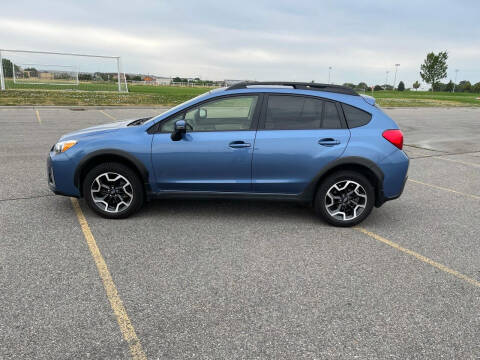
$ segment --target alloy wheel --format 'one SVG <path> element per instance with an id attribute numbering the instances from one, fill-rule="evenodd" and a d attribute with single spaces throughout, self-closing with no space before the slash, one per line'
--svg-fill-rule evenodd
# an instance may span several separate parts
<path id="1" fill-rule="evenodd" d="M 365 189 L 357 182 L 350 180 L 342 180 L 331 186 L 327 192 L 325 198 L 325 206 L 329 215 L 338 220 L 345 221 L 350 221 L 360 216 L 365 209 L 367 204 L 367 195 Z"/>
<path id="2" fill-rule="evenodd" d="M 123 176 L 114 172 L 105 172 L 96 177 L 93 181 L 91 187 L 91 196 L 94 203 L 101 210 L 111 213 L 118 213 L 129 207 L 133 199 L 133 189 L 131 183 Z"/>

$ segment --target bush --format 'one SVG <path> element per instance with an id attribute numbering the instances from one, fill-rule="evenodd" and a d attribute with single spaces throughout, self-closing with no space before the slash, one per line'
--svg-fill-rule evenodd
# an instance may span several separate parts
<path id="1" fill-rule="evenodd" d="M 405 89 L 405 83 L 404 85 L 403 81 L 400 81 L 397 88 L 398 91 L 404 91 Z"/>
<path id="2" fill-rule="evenodd" d="M 384 90 L 382 89 L 384 88 L 379 85 L 375 85 L 374 90 L 375 91 L 379 91 Z"/>

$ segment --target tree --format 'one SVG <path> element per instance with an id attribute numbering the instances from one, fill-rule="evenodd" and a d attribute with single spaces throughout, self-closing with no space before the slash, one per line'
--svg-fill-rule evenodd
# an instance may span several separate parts
<path id="1" fill-rule="evenodd" d="M 346 87 L 353 89 L 355 88 L 355 85 L 352 83 L 344 83 L 343 86 Z"/>
<path id="2" fill-rule="evenodd" d="M 414 82 L 412 86 L 417 92 L 419 87 L 420 87 L 420 83 L 417 81 Z"/>
<path id="3" fill-rule="evenodd" d="M 2 58 L 3 73 L 5 78 L 12 78 L 13 76 L 13 67 L 12 62 L 8 59 Z M 15 67 L 15 71 L 19 71 L 20 69 L 16 64 Z"/>
<path id="4" fill-rule="evenodd" d="M 454 84 L 451 79 L 446 85 L 444 90 L 448 92 L 452 92 L 454 87 Z"/>
<path id="5" fill-rule="evenodd" d="M 400 81 L 397 88 L 398 91 L 404 91 L 405 89 L 405 83 L 404 85 L 403 81 Z"/>
<path id="6" fill-rule="evenodd" d="M 374 91 L 379 91 L 383 90 L 383 87 L 379 85 L 375 85 L 374 87 Z"/>
<path id="7" fill-rule="evenodd" d="M 446 89 L 448 84 L 443 83 L 441 82 L 437 82 L 434 87 L 434 90 L 437 91 L 447 91 Z"/>
<path id="8" fill-rule="evenodd" d="M 424 62 L 421 67 L 420 75 L 424 81 L 432 86 L 432 92 L 434 91 L 436 82 L 447 76 L 447 72 L 448 66 L 446 62 L 448 58 L 448 54 L 447 51 L 437 53 L 439 54 L 437 56 L 434 52 L 428 53 L 426 58 Z"/>
<path id="9" fill-rule="evenodd" d="M 357 88 L 363 89 L 368 88 L 368 85 L 364 82 L 360 82 L 357 86 Z"/>
<path id="10" fill-rule="evenodd" d="M 459 92 L 470 92 L 472 89 L 472 84 L 467 80 L 463 80 L 458 83 L 458 88 L 457 88 Z"/>
<path id="11" fill-rule="evenodd" d="M 473 85 L 472 90 L 472 92 L 479 93 L 480 93 L 480 82 L 477 82 L 477 83 Z"/>
<path id="12" fill-rule="evenodd" d="M 79 73 L 78 75 L 78 79 L 81 81 L 91 81 L 93 77 L 92 78 L 92 74 L 86 73 Z"/>

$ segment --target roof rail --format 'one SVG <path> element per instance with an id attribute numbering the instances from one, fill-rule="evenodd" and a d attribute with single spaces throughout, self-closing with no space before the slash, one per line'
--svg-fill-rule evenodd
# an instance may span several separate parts
<path id="1" fill-rule="evenodd" d="M 269 86 L 276 87 L 280 86 L 291 87 L 295 89 L 307 90 L 316 91 L 320 91 L 344 94 L 349 95 L 353 95 L 358 96 L 358 93 L 352 89 L 344 86 L 328 84 L 311 83 L 297 82 L 269 82 L 245 81 L 230 86 L 225 90 L 229 90 L 244 89 L 253 86 L 263 86 L 267 87 Z"/>

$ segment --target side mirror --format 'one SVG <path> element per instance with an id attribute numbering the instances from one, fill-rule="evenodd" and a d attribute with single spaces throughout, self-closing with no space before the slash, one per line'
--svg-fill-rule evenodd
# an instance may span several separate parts
<path id="1" fill-rule="evenodd" d="M 186 124 L 185 120 L 179 120 L 175 122 L 174 126 L 174 130 L 171 135 L 171 139 L 174 141 L 178 141 L 182 139 L 183 134 L 187 133 L 186 132 Z"/>

